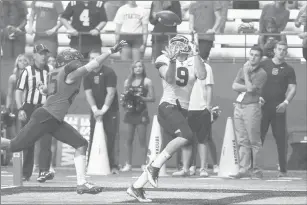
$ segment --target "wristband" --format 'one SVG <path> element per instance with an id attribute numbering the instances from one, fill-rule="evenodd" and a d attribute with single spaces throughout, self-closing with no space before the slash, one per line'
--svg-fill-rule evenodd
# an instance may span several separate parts
<path id="1" fill-rule="evenodd" d="M 109 108 L 110 107 L 104 104 L 101 110 L 102 110 L 103 114 L 107 112 Z"/>
<path id="2" fill-rule="evenodd" d="M 113 54 L 112 49 L 109 49 L 108 52 L 110 55 Z"/>
<path id="3" fill-rule="evenodd" d="M 97 28 L 94 29 L 97 30 L 99 32 L 101 31 Z"/>
<path id="4" fill-rule="evenodd" d="M 91 107 L 92 112 L 95 113 L 98 109 L 96 105 L 95 105 Z"/>
<path id="5" fill-rule="evenodd" d="M 170 58 L 170 63 L 175 63 L 176 62 L 176 58 L 172 58 L 171 60 Z"/>
<path id="6" fill-rule="evenodd" d="M 99 64 L 95 58 L 94 60 L 92 60 L 84 66 L 87 71 L 90 72 L 97 68 L 98 66 L 99 68 Z"/>
<path id="7" fill-rule="evenodd" d="M 289 101 L 288 100 L 284 100 L 284 103 L 288 105 L 289 103 Z"/>

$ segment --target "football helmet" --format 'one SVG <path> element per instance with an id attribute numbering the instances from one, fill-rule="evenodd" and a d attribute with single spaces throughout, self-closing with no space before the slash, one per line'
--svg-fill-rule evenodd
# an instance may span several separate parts
<path id="1" fill-rule="evenodd" d="M 69 48 L 62 51 L 57 55 L 56 60 L 56 68 L 58 68 L 64 66 L 68 64 L 72 61 L 76 60 L 83 61 L 84 59 L 83 55 L 77 50 L 72 48 Z"/>
<path id="2" fill-rule="evenodd" d="M 184 36 L 180 35 L 176 35 L 176 36 L 172 38 L 169 42 L 169 46 L 170 50 L 171 50 L 175 53 L 177 53 L 190 54 L 191 50 L 191 47 L 188 38 L 187 38 Z"/>

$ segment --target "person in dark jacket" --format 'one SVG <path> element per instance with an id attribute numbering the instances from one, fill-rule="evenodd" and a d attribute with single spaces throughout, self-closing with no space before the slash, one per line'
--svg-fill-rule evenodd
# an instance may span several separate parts
<path id="1" fill-rule="evenodd" d="M 181 6 L 179 1 L 153 1 L 151 5 L 150 13 L 149 15 L 149 19 L 150 23 L 154 26 L 152 33 L 152 49 L 153 49 L 152 53 L 152 57 L 155 61 L 157 59 L 156 58 L 162 54 L 161 52 L 168 44 L 168 39 L 170 39 L 176 35 L 177 31 L 177 25 L 171 27 L 165 26 L 159 22 L 157 18 L 156 17 L 156 13 L 163 10 L 169 10 L 173 12 L 178 15 L 180 19 L 182 19 Z M 158 33 L 174 33 L 169 36 L 166 34 L 159 35 Z"/>

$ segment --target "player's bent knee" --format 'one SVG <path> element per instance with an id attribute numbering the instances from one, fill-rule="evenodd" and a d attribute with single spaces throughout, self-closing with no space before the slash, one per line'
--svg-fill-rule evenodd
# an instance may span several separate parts
<path id="1" fill-rule="evenodd" d="M 189 129 L 182 129 L 181 132 L 176 133 L 177 138 L 178 137 L 181 137 L 187 140 L 187 144 L 191 144 L 193 141 L 193 132 Z"/>

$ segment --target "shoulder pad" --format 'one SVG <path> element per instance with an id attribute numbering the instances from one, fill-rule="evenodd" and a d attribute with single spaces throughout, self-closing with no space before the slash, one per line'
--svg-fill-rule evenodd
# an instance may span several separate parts
<path id="1" fill-rule="evenodd" d="M 161 55 L 156 59 L 155 64 L 155 66 L 158 70 L 161 66 L 165 65 L 168 65 L 169 60 L 165 55 Z"/>
<path id="2" fill-rule="evenodd" d="M 96 7 L 101 8 L 103 5 L 103 1 L 97 1 L 96 6 Z"/>

